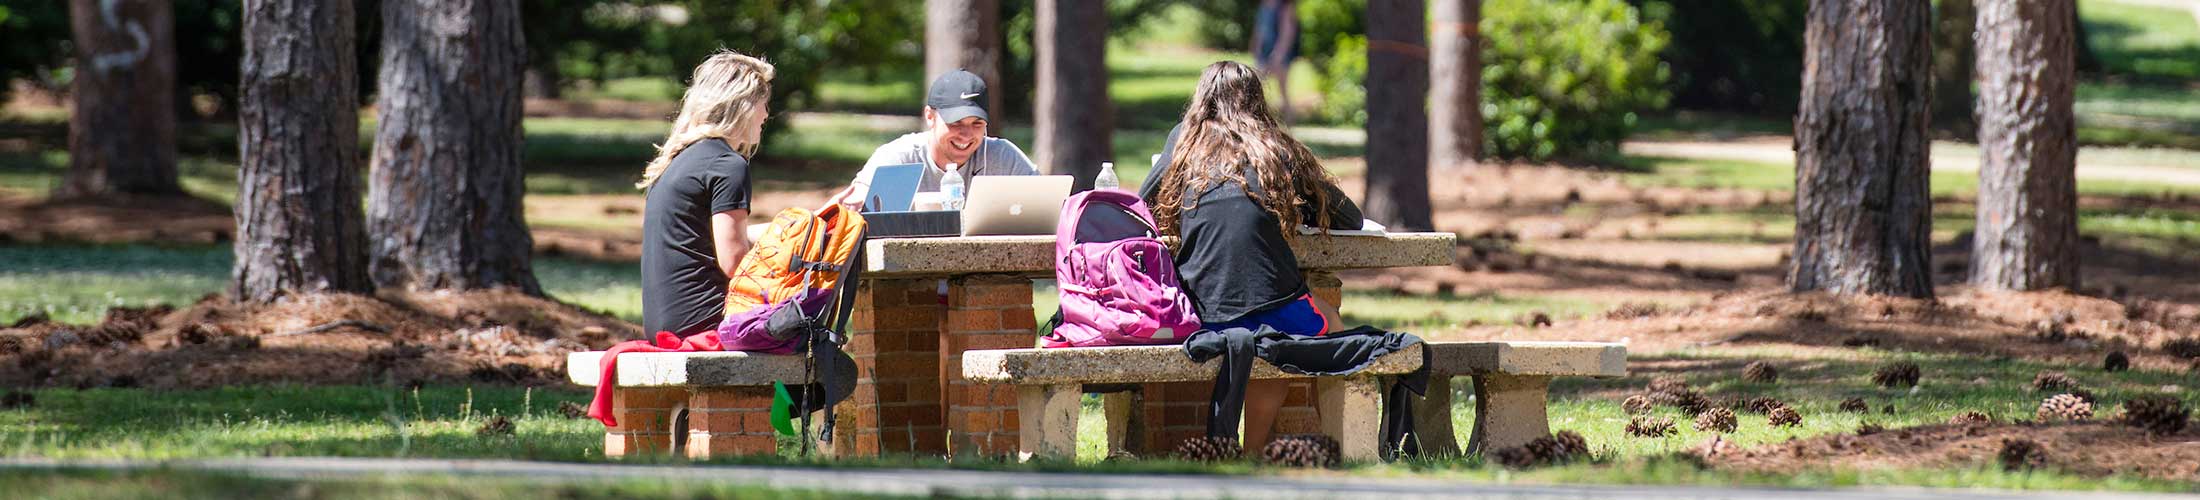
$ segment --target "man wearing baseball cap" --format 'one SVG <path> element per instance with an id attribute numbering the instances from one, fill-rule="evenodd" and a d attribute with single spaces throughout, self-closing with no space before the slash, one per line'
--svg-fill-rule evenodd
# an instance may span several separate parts
<path id="1" fill-rule="evenodd" d="M 922 114 L 926 130 L 904 135 L 877 148 L 849 187 L 834 197 L 835 201 L 854 208 L 865 198 L 876 168 L 887 165 L 920 164 L 925 166 L 918 188 L 918 192 L 937 192 L 944 175 L 959 175 L 967 186 L 971 177 L 979 175 L 1038 175 L 1033 163 L 1016 145 L 1005 139 L 988 136 L 989 117 L 986 107 L 987 84 L 975 74 L 959 69 L 941 75 L 930 84 Z"/>

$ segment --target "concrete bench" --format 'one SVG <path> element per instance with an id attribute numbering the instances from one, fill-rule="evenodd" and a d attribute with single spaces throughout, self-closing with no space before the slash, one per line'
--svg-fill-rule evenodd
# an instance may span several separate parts
<path id="1" fill-rule="evenodd" d="M 772 355 L 737 352 L 682 352 L 674 353 L 629 353 L 619 356 L 612 411 L 620 424 L 606 430 L 604 454 L 611 457 L 648 453 L 667 453 L 695 458 L 775 453 L 776 440 L 769 416 L 774 380 L 794 384 L 804 376 L 802 357 L 794 355 Z M 602 383 L 600 365 L 604 351 L 569 353 L 566 370 L 572 383 L 592 387 Z"/>
<path id="2" fill-rule="evenodd" d="M 1074 458 L 1080 406 L 1086 384 L 1110 384 L 1213 381 L 1220 359 L 1193 364 L 1178 345 L 1051 349 L 1009 349 L 973 350 L 962 353 L 962 375 L 973 383 L 1014 385 L 1016 391 L 1019 451 L 1024 457 Z M 1316 400 L 1322 432 L 1338 439 L 1345 460 L 1368 461 L 1378 459 L 1382 387 L 1377 386 L 1379 376 L 1405 374 L 1420 368 L 1422 358 L 1419 346 L 1384 356 L 1359 373 L 1348 376 L 1316 378 Z M 1298 378 L 1306 376 L 1284 373 L 1263 361 L 1256 361 L 1250 376 L 1257 379 Z M 1124 423 L 1112 400 L 1108 412 L 1111 444 L 1121 442 Z"/>
<path id="3" fill-rule="evenodd" d="M 1425 399 L 1417 405 L 1415 423 L 1425 454 L 1436 456 L 1459 454 L 1452 424 L 1453 409 L 1451 378 L 1458 375 L 1474 377 L 1476 413 L 1468 453 L 1483 453 L 1521 445 L 1548 434 L 1547 391 L 1551 379 L 1563 376 L 1618 377 L 1627 375 L 1624 345 L 1614 343 L 1525 341 L 1521 342 L 1433 342 L 1426 344 L 1430 350 L 1431 383 Z"/>

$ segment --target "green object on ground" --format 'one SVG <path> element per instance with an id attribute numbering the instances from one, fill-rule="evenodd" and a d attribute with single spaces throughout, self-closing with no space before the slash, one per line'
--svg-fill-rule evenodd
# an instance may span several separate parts
<path id="1" fill-rule="evenodd" d="M 784 383 L 775 381 L 773 385 L 774 391 L 774 397 L 770 412 L 771 425 L 779 435 L 792 436 L 797 433 L 790 422 L 793 402 L 791 397 Z"/>

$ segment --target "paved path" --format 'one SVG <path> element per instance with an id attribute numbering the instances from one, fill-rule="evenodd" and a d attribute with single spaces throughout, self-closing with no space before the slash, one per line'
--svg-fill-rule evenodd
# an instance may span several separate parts
<path id="1" fill-rule="evenodd" d="M 1414 479 L 1309 477 L 1255 477 L 997 472 L 883 469 L 808 469 L 732 466 L 659 466 L 557 463 L 496 460 L 445 460 L 346 458 L 241 458 L 170 461 L 58 461 L 38 459 L 0 459 L 0 470 L 79 468 L 122 470 L 169 468 L 235 473 L 264 478 L 297 479 L 455 475 L 572 483 L 612 480 L 707 481 L 858 494 L 1040 498 L 1255 498 L 1273 500 L 1305 498 L 1354 498 L 1392 500 L 1415 498 L 1598 499 L 1725 499 L 1840 500 L 1953 498 L 1974 499 L 2041 499 L 2045 498 L 2136 499 L 2199 498 L 2188 496 L 2094 493 L 2039 493 L 1901 488 L 1828 490 L 1644 486 L 1565 486 L 1507 485 Z"/>

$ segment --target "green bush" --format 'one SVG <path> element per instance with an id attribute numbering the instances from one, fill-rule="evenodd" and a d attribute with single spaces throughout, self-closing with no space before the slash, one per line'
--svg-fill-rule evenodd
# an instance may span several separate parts
<path id="1" fill-rule="evenodd" d="M 1480 30 L 1484 33 L 1482 104 L 1487 154 L 1496 158 L 1546 160 L 1558 157 L 1580 158 L 1611 154 L 1633 126 L 1638 113 L 1660 109 L 1667 104 L 1669 69 L 1657 57 L 1671 39 L 1658 22 L 1645 21 L 1632 6 L 1620 0 L 1490 0 L 1485 3 Z M 1320 70 L 1317 86 L 1324 97 L 1319 119 L 1344 124 L 1365 124 L 1366 40 L 1357 15 L 1365 2 L 1350 0 L 1310 0 L 1299 7 L 1312 60 Z"/>
<path id="2" fill-rule="evenodd" d="M 1792 113 L 1800 90 L 1807 0 L 1631 0 L 1637 4 L 1644 18 L 1664 26 L 1672 37 L 1660 56 L 1673 70 L 1673 105 L 1678 108 L 1728 111 L 1786 117 Z"/>
<path id="3" fill-rule="evenodd" d="M 1486 152 L 1493 157 L 1545 160 L 1555 157 L 1586 157 L 1613 153 L 1635 123 L 1638 112 L 1660 109 L 1667 103 L 1669 70 L 1657 57 L 1670 39 L 1660 23 L 1644 21 L 1633 7 L 1620 0 L 1545 1 L 1533 0 L 1491 0 L 1484 5 L 1483 100 Z"/>

